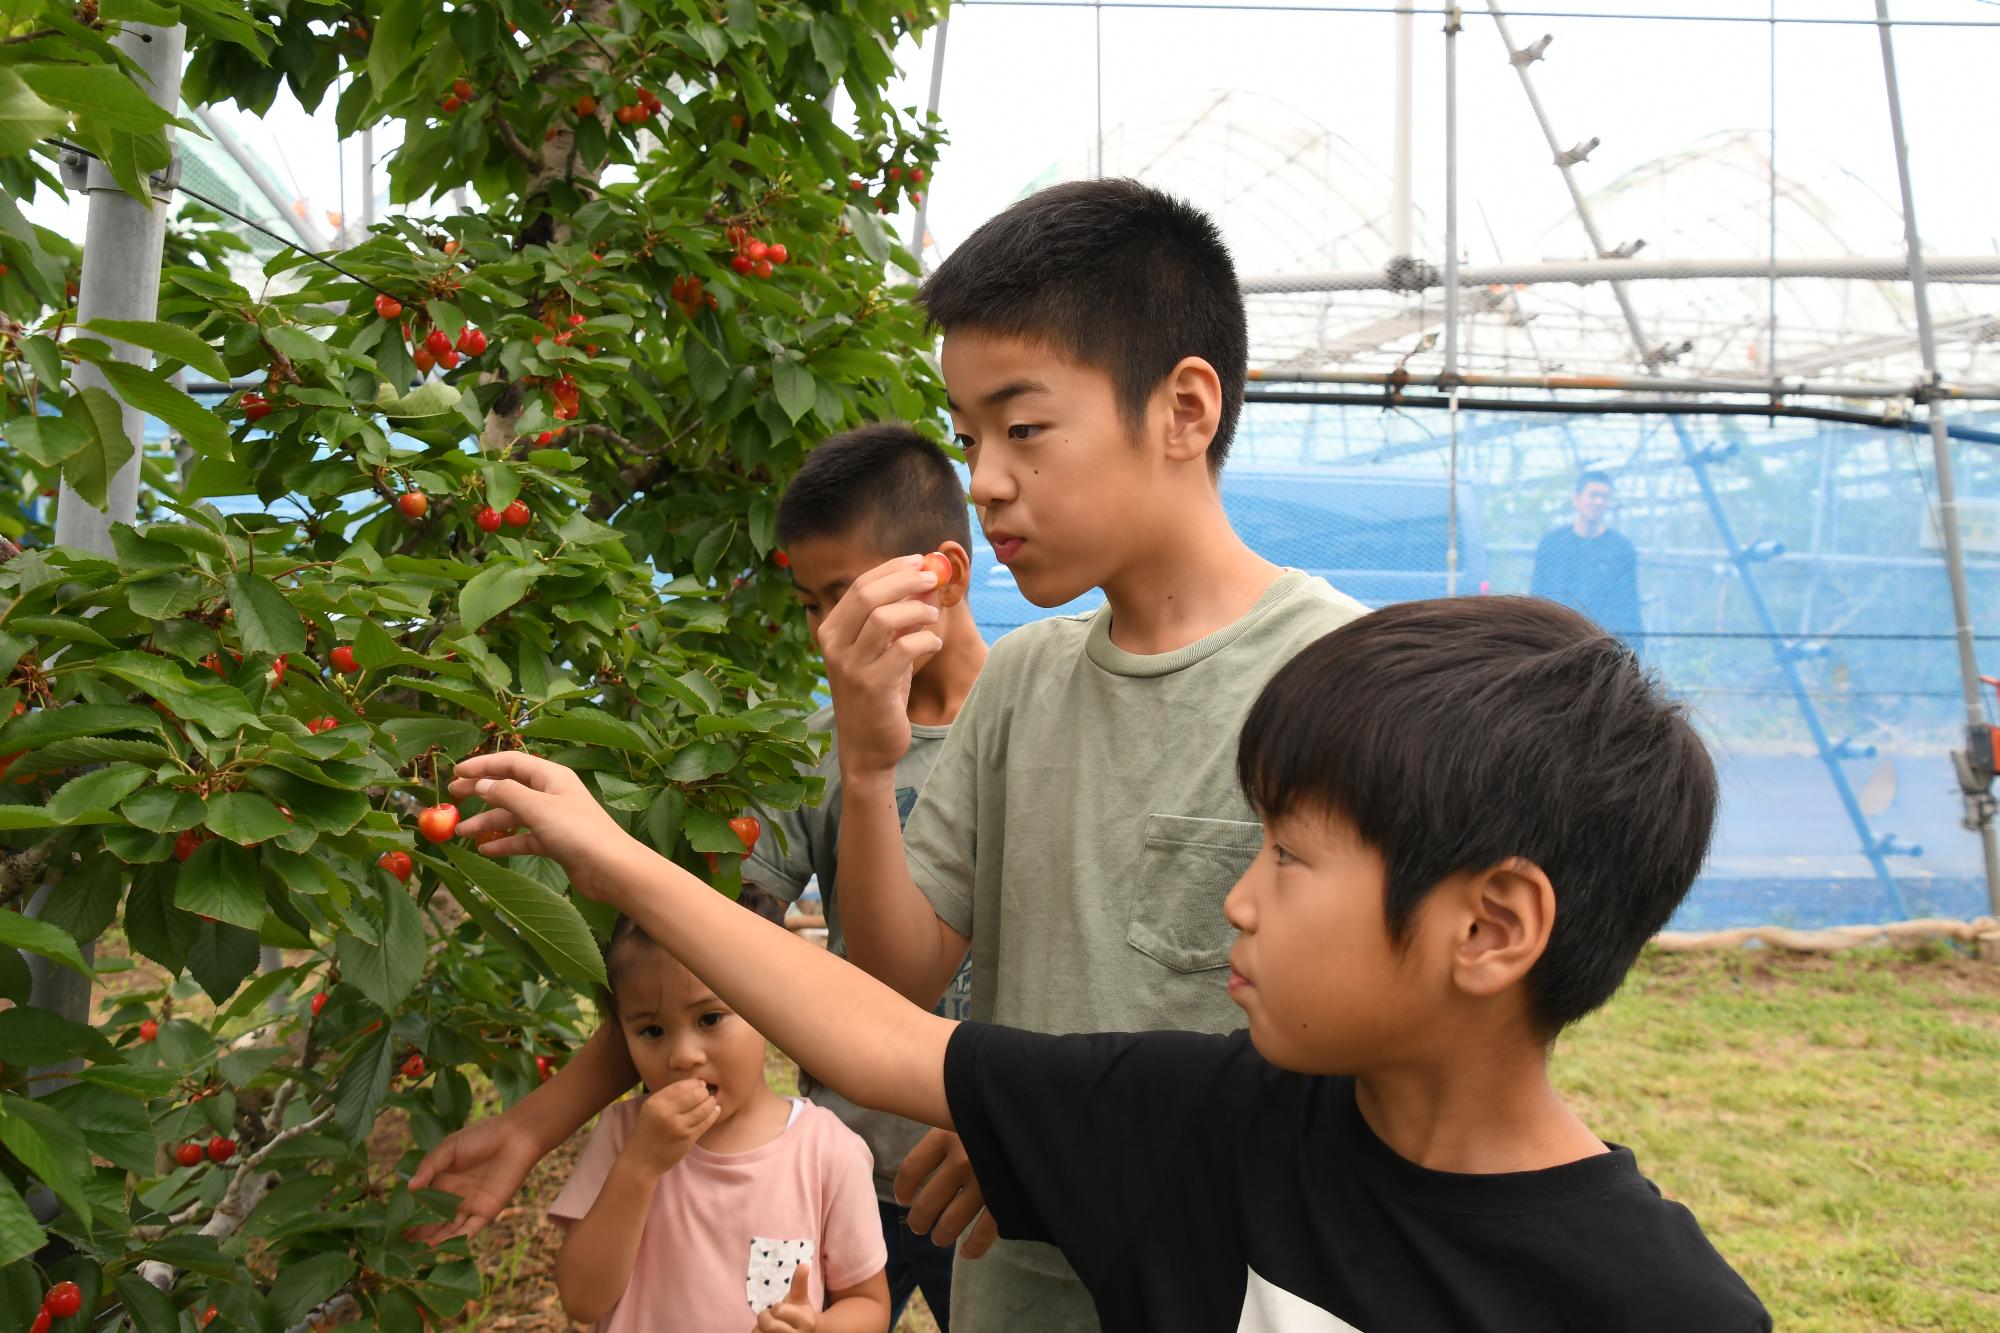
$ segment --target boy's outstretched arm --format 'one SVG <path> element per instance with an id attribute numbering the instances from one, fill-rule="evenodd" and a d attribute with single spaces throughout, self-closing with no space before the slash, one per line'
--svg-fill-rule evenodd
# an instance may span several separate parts
<path id="1" fill-rule="evenodd" d="M 491 1223 L 539 1161 L 639 1080 L 616 1024 L 606 1023 L 546 1082 L 505 1113 L 470 1124 L 447 1137 L 424 1157 L 410 1183 L 411 1189 L 434 1188 L 460 1196 L 461 1202 L 453 1220 L 413 1230 L 413 1239 L 436 1245 L 456 1236 L 472 1236 Z"/>
<path id="2" fill-rule="evenodd" d="M 602 810 L 578 777 L 565 767 L 517 751 L 477 756 L 460 764 L 450 789 L 455 797 L 477 796 L 494 808 L 467 819 L 458 830 L 465 838 L 515 827 L 515 832 L 480 848 L 487 856 L 542 855 L 559 861 L 581 893 L 619 908 L 782 1051 L 813 1070 L 816 1077 L 855 1102 L 937 1126 L 952 1125 L 944 1090 L 944 1054 L 955 1023 L 924 1011 L 844 961 L 742 908 L 630 837 Z"/>
<path id="3" fill-rule="evenodd" d="M 846 952 L 856 964 L 925 1008 L 936 1004 L 963 960 L 970 941 L 939 918 L 910 873 L 896 798 L 895 769 L 911 744 L 908 706 L 914 663 L 943 644 L 929 628 L 939 611 L 922 597 L 936 587 L 936 576 L 920 568 L 921 556 L 889 561 L 857 579 L 823 621 L 818 634 L 834 704 L 842 785 L 842 813 L 838 852 L 840 900 Z"/>

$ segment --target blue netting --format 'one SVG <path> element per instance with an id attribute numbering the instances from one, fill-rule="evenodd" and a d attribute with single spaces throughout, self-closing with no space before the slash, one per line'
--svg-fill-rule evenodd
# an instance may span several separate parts
<path id="1" fill-rule="evenodd" d="M 1948 585 L 1935 532 L 1929 437 L 1896 430 L 1755 419 L 1622 417 L 1463 413 L 1458 423 L 1458 592 L 1528 593 L 1543 538 L 1574 523 L 1573 484 L 1586 468 L 1609 472 L 1616 497 L 1606 538 L 1557 540 L 1543 562 L 1542 587 L 1576 587 L 1579 564 L 1602 564 L 1604 543 L 1631 543 L 1637 623 L 1610 623 L 1693 707 L 1718 759 L 1726 791 L 1708 871 L 1675 923 L 1684 928 L 1763 923 L 1813 925 L 1985 911 L 1979 842 L 1965 830 L 1948 750 L 1962 742 L 1963 716 Z M 1252 404 L 1222 482 L 1224 502 L 1239 533 L 1269 559 L 1318 574 L 1370 605 L 1446 592 L 1448 424 L 1442 414 Z M 1975 630 L 2000 658 L 2000 530 L 1990 506 L 2000 510 L 2000 448 L 1959 442 L 1953 455 L 1969 538 Z M 987 550 L 977 551 L 972 607 L 989 637 L 1052 612 L 1029 605 Z M 1993 431 L 2000 414 L 1965 414 L 1953 422 Z M 1598 600 L 1601 619 L 1630 619 Z M 1058 611 L 1095 606 L 1095 594 Z"/>

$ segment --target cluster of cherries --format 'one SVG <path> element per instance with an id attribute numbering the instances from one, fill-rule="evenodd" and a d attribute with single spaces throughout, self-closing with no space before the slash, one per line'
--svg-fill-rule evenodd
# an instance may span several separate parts
<path id="1" fill-rule="evenodd" d="M 633 87 L 632 94 L 634 100 L 619 107 L 614 113 L 615 119 L 621 124 L 633 126 L 656 115 L 662 110 L 662 102 L 654 93 L 643 87 Z M 589 114 L 582 110 L 583 101 L 588 100 L 588 93 L 583 99 L 579 99 L 578 108 L 580 114 Z"/>
<path id="2" fill-rule="evenodd" d="M 672 300 L 689 320 L 698 315 L 703 308 L 714 309 L 717 305 L 716 296 L 704 291 L 704 281 L 698 276 L 689 274 L 678 277 L 671 283 L 670 294 Z M 770 259 L 770 249 L 767 245 L 765 253 L 766 260 Z M 753 269 L 755 261 L 751 261 Z"/>
<path id="3" fill-rule="evenodd" d="M 31 1326 L 31 1333 L 47 1333 L 54 1319 L 67 1318 L 80 1312 L 83 1302 L 81 1289 L 76 1282 L 65 1280 L 54 1283 L 48 1290 L 36 1318 Z"/>
<path id="4" fill-rule="evenodd" d="M 926 168 L 919 166 L 912 166 L 906 169 L 900 165 L 891 165 L 883 171 L 885 186 L 875 200 L 879 212 L 888 213 L 894 205 L 897 190 L 907 188 L 910 202 L 919 206 L 923 203 L 924 193 L 916 187 L 923 184 L 927 178 Z M 868 183 L 857 176 L 849 180 L 850 191 L 858 193 L 868 190 Z"/>
<path id="5" fill-rule="evenodd" d="M 441 110 L 448 115 L 455 113 L 472 100 L 474 88 L 467 79 L 461 77 L 454 80 L 450 91 L 440 101 Z"/>
<path id="6" fill-rule="evenodd" d="M 735 272 L 745 276 L 752 274 L 762 279 L 771 278 L 775 266 L 789 263 L 789 251 L 783 243 L 768 242 L 751 234 L 746 228 L 736 226 L 728 229 L 727 237 L 737 250 L 730 263 Z"/>
<path id="7" fill-rule="evenodd" d="M 185 1142 L 177 1146 L 174 1151 L 175 1160 L 181 1167 L 192 1167 L 198 1165 L 204 1157 L 218 1165 L 227 1163 L 237 1150 L 233 1140 L 218 1135 L 211 1138 L 206 1146 L 194 1141 Z"/>

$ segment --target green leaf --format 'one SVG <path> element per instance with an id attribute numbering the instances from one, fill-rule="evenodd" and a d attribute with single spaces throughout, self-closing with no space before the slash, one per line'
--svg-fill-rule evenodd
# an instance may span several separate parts
<path id="1" fill-rule="evenodd" d="M 541 571 L 517 564 L 491 564 L 472 577 L 466 584 L 460 595 L 460 615 L 465 630 L 476 629 L 498 614 L 511 608 L 519 602 Z"/>
<path id="2" fill-rule="evenodd" d="M 70 642 L 79 642 L 109 649 L 113 645 L 82 619 L 73 617 L 16 615 L 9 618 L 6 624 L 10 631 L 38 637 L 57 638 Z"/>
<path id="3" fill-rule="evenodd" d="M 730 366 L 724 360 L 693 335 L 683 340 L 683 354 L 686 362 L 690 380 L 699 401 L 705 404 L 715 401 L 727 391 L 731 376 Z"/>
<path id="4" fill-rule="evenodd" d="M 371 36 L 368 58 L 370 80 L 378 96 L 388 96 L 403 72 L 420 53 L 415 44 L 424 7 L 420 0 L 385 0 Z"/>
<path id="5" fill-rule="evenodd" d="M 269 580 L 256 574 L 238 573 L 226 579 L 225 588 L 235 615 L 235 622 L 247 652 L 269 655 L 303 653 L 306 646 L 304 626 L 298 613 L 282 592 Z"/>
<path id="6" fill-rule="evenodd" d="M 7 1265 L 38 1251 L 46 1242 L 46 1236 L 19 1194 L 4 1177 L 0 1177 L 0 1265 Z M 4 80 L 0 80 L 0 111 L 4 111 Z"/>
<path id="7" fill-rule="evenodd" d="M 190 330 L 170 323 L 155 321 L 138 321 L 98 318 L 83 326 L 89 330 L 110 338 L 150 350 L 162 357 L 184 363 L 218 381 L 227 381 L 230 375 L 219 354 L 205 341 Z"/>
<path id="8" fill-rule="evenodd" d="M 121 813 L 136 826 L 157 833 L 177 832 L 201 824 L 204 814 L 204 805 L 199 795 L 194 792 L 165 787 L 152 787 L 134 794 L 119 807 Z"/>
<path id="9" fill-rule="evenodd" d="M 349 1141 L 357 1143 L 367 1135 L 374 1123 L 376 1111 L 387 1091 L 393 1060 L 390 1029 L 383 1028 L 364 1038 L 347 1068 L 341 1075 L 334 1089 L 335 1124 Z"/>
<path id="10" fill-rule="evenodd" d="M 97 363 L 120 397 L 128 404 L 167 423 L 199 454 L 225 456 L 231 451 L 228 433 L 221 419 L 159 374 L 122 361 L 107 359 Z"/>
<path id="11" fill-rule="evenodd" d="M 389 681 L 390 687 L 405 688 L 428 694 L 455 704 L 483 720 L 498 723 L 506 720 L 505 714 L 493 700 L 467 689 L 437 681 L 398 675 Z"/>
<path id="12" fill-rule="evenodd" d="M 476 724 L 456 719 L 427 716 L 392 719 L 382 724 L 381 729 L 391 739 L 393 761 L 400 765 L 408 762 L 434 746 L 449 758 L 456 759 L 468 754 L 478 745 L 481 733 Z"/>
<path id="13" fill-rule="evenodd" d="M 608 747 L 629 753 L 651 755 L 661 748 L 659 743 L 633 724 L 595 710 L 577 709 L 563 714 L 540 716 L 521 730 L 527 737 L 570 741 L 582 744 Z"/>
<path id="14" fill-rule="evenodd" d="M 147 525 L 142 535 L 149 541 L 164 542 L 213 557 L 217 561 L 227 562 L 230 555 L 229 545 L 221 535 L 209 528 L 195 524 L 160 522 Z"/>
<path id="15" fill-rule="evenodd" d="M 59 133 L 66 127 L 68 116 L 41 98 L 10 67 L 0 66 L 0 157 L 22 157 L 44 138 Z"/>
<path id="16" fill-rule="evenodd" d="M 97 126 L 136 135 L 157 130 L 170 119 L 169 113 L 150 100 L 134 81 L 110 65 L 64 65 L 15 65 L 24 82 L 49 103 L 68 108 Z"/>
<path id="17" fill-rule="evenodd" d="M 79 944 L 95 940 L 112 922 L 125 889 L 126 872 L 115 856 L 93 856 L 88 857 L 59 882 L 42 907 L 40 921 L 63 930 Z"/>
<path id="18" fill-rule="evenodd" d="M 63 477 L 83 500 L 101 509 L 108 503 L 108 487 L 110 479 L 133 457 L 133 446 L 124 429 L 122 411 L 116 398 L 94 385 L 81 388 L 62 408 L 65 418 L 86 432 L 86 442 L 63 462 Z"/>
<path id="19" fill-rule="evenodd" d="M 48 1095 L 44 1100 L 80 1131 L 90 1150 L 121 1168 L 143 1178 L 152 1175 L 157 1144 L 144 1102 L 101 1086 L 72 1085 Z"/>
<path id="20" fill-rule="evenodd" d="M 8 725 L 0 726 L 0 751 L 36 750 L 56 742 L 132 730 L 156 732 L 161 728 L 161 719 L 150 709 L 131 705 L 83 704 L 34 711 Z"/>
<path id="21" fill-rule="evenodd" d="M 0 1011 L 0 1049 L 9 1061 L 31 1066 L 68 1060 L 79 1056 L 94 1060 L 107 1060 L 115 1054 L 112 1044 L 95 1028 L 66 1019 L 45 1008 L 29 1006 Z"/>
<path id="22" fill-rule="evenodd" d="M 514 467 L 504 462 L 490 462 L 481 466 L 485 485 L 485 503 L 496 510 L 502 510 L 520 494 L 518 473 Z"/>
<path id="23" fill-rule="evenodd" d="M 259 941 L 256 932 L 218 921 L 204 924 L 189 949 L 188 970 L 215 1003 L 220 1004 L 228 1000 L 256 969 L 260 958 Z"/>
<path id="24" fill-rule="evenodd" d="M 188 950 L 202 925 L 197 916 L 176 907 L 165 874 L 171 873 L 163 867 L 150 867 L 136 879 L 127 898 L 123 920 L 127 938 L 135 950 L 175 974 L 184 969 Z"/>
<path id="25" fill-rule="evenodd" d="M 679 782 L 692 782 L 726 772 L 735 766 L 737 756 L 733 748 L 723 741 L 695 741 L 677 751 L 665 770 L 665 775 L 669 780 Z"/>
<path id="26" fill-rule="evenodd" d="M 116 1277 L 114 1284 L 126 1313 L 132 1320 L 138 1333 L 177 1333 L 180 1325 L 170 1298 L 136 1272 L 129 1272 Z"/>
<path id="27" fill-rule="evenodd" d="M 574 982 L 601 986 L 606 983 L 600 951 L 586 923 L 569 900 L 543 884 L 453 843 L 441 846 L 447 857 L 487 898 L 556 972 Z"/>
<path id="28" fill-rule="evenodd" d="M 661 788 L 645 812 L 645 826 L 653 848 L 664 856 L 671 856 L 676 848 L 685 811 L 685 798 L 678 786 Z"/>
<path id="29" fill-rule="evenodd" d="M 774 387 L 778 403 L 795 426 L 812 408 L 817 398 L 817 382 L 813 374 L 802 365 L 788 360 L 779 360 L 773 364 Z"/>
<path id="30" fill-rule="evenodd" d="M 60 927 L 43 920 L 27 918 L 12 910 L 0 910 L 0 946 L 29 951 L 59 963 L 86 977 L 94 977 L 93 969 L 85 962 L 74 938 Z M 66 884 L 56 889 L 55 894 L 64 893 L 68 889 Z"/>
<path id="31" fill-rule="evenodd" d="M 405 653 L 373 619 L 361 618 L 358 624 L 352 646 L 356 661 L 364 670 L 374 670 L 406 658 L 416 660 L 415 655 Z"/>
<path id="32" fill-rule="evenodd" d="M 0 806 L 0 830 L 18 830 L 113 823 L 117 822 L 117 816 L 107 811 L 95 810 L 85 811 L 65 819 L 53 815 L 46 808 L 26 806 Z"/>
<path id="33" fill-rule="evenodd" d="M 332 351 L 328 344 L 299 328 L 280 325 L 263 330 L 263 337 L 273 348 L 295 362 L 322 363 L 331 360 Z"/>
<path id="34" fill-rule="evenodd" d="M 730 827 L 726 818 L 711 811 L 691 809 L 686 812 L 683 827 L 690 846 L 697 851 L 724 853 L 741 853 L 743 849 L 742 841 Z"/>
<path id="35" fill-rule="evenodd" d="M 253 931 L 259 926 L 265 911 L 265 903 L 254 855 L 234 843 L 218 838 L 204 841 L 180 868 L 174 895 L 174 905 L 182 911 L 209 916 Z"/>
<path id="36" fill-rule="evenodd" d="M 204 823 L 220 838 L 238 844 L 253 844 L 284 836 L 294 827 L 270 800 L 256 793 L 239 791 L 211 796 L 205 805 Z"/>
<path id="37" fill-rule="evenodd" d="M 23 415 L 7 422 L 0 438 L 40 467 L 55 468 L 82 448 L 90 440 L 89 432 L 74 422 L 62 417 Z M 5 67 L 0 65 L 0 76 L 5 74 Z"/>
<path id="38" fill-rule="evenodd" d="M 175 714 L 220 735 L 229 735 L 242 728 L 259 726 L 259 720 L 241 692 L 228 685 L 197 685 L 167 659 L 134 651 L 99 658 L 96 667 L 138 687 L 164 702 Z"/>
<path id="39" fill-rule="evenodd" d="M 83 1184 L 89 1158 L 81 1134 L 51 1107 L 24 1097 L 0 1097 L 0 1140 L 26 1168 L 88 1224 L 93 1214 Z M 33 1056 L 23 1053 L 16 1058 L 31 1064 L 68 1058 L 68 1053 L 51 1056 Z M 23 1010 L 0 1012 L 0 1024 Z M 15 1052 L 10 1043 L 0 1047 Z"/>
<path id="40" fill-rule="evenodd" d="M 383 894 L 384 918 L 380 946 L 371 945 L 351 934 L 341 933 L 336 945 L 343 978 L 356 984 L 370 1000 L 386 1012 L 394 1014 L 421 977 L 425 960 L 427 940 L 420 911 L 410 894 L 399 885 L 391 885 Z"/>
<path id="41" fill-rule="evenodd" d="M 333 1296 L 355 1273 L 356 1265 L 344 1249 L 320 1252 L 303 1259 L 288 1259 L 270 1290 L 269 1297 L 272 1307 L 286 1325 L 298 1323 L 310 1311 Z"/>
<path id="42" fill-rule="evenodd" d="M 48 803 L 48 813 L 60 822 L 66 823 L 92 811 L 110 811 L 149 780 L 148 770 L 136 764 L 122 763 L 83 774 L 64 785 Z"/>

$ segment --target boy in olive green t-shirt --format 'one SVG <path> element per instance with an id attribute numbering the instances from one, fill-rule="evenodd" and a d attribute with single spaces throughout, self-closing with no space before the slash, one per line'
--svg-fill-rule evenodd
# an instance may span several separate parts
<path id="1" fill-rule="evenodd" d="M 1092 614 L 1033 623 L 999 640 L 948 739 L 905 833 L 897 816 L 893 773 L 911 738 L 901 702 L 912 663 L 937 649 L 930 576 L 913 560 L 890 561 L 856 582 L 819 632 L 838 718 L 843 799 L 840 853 L 845 940 L 850 960 L 928 1007 L 970 954 L 973 1018 L 1050 1033 L 1173 1028 L 1227 1033 L 1243 1022 L 1227 993 L 1225 895 L 1258 851 L 1259 827 L 1233 773 L 1235 738 L 1258 690 L 1292 654 L 1365 610 L 1321 581 L 1262 560 L 1229 528 L 1216 481 L 1240 410 L 1247 358 L 1244 311 L 1231 260 L 1212 223 L 1195 209 L 1132 181 L 1100 180 L 1051 187 L 980 227 L 927 281 L 921 297 L 944 334 L 942 360 L 955 430 L 972 470 L 971 497 L 991 546 L 1031 602 L 1052 607 L 1099 586 L 1107 604 Z M 1088 1294 L 1053 1247 L 1001 1240 L 985 1258 L 957 1264 L 952 1317 L 957 1333 L 1061 1333 L 1098 1327 Z M 907 1183 L 929 1175 L 910 1214 L 913 1227 L 942 1214 L 951 1234 L 979 1201 L 961 1149 L 941 1131 L 921 1144 L 902 1173 Z"/>

